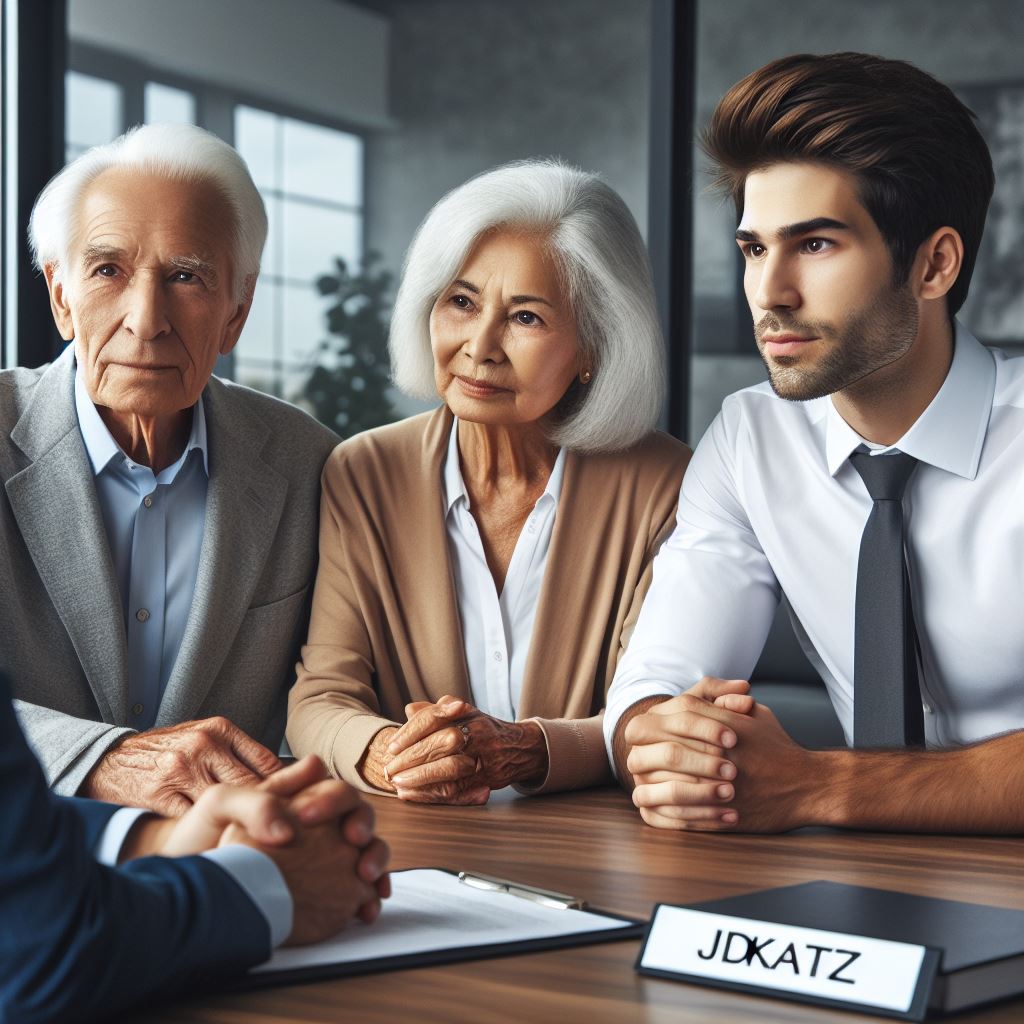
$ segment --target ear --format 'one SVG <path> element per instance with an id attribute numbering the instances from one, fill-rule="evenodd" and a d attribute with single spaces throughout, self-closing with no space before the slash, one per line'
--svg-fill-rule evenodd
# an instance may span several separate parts
<path id="1" fill-rule="evenodd" d="M 248 275 L 244 283 L 243 296 L 225 327 L 219 351 L 221 355 L 226 355 L 231 352 L 237 343 L 248 316 L 252 304 L 256 282 L 256 275 Z"/>
<path id="2" fill-rule="evenodd" d="M 63 282 L 57 275 L 56 263 L 47 263 L 42 270 L 48 287 L 51 310 L 56 325 L 63 340 L 70 341 L 75 337 L 72 315 L 66 291 Z"/>
<path id="3" fill-rule="evenodd" d="M 944 226 L 932 233 L 919 247 L 911 278 L 920 299 L 933 300 L 945 297 L 959 276 L 964 261 L 964 248 L 961 236 L 953 227 Z"/>

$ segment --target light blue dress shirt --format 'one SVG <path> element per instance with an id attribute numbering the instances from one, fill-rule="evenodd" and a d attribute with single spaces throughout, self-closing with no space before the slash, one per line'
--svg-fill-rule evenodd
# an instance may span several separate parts
<path id="1" fill-rule="evenodd" d="M 158 474 L 128 458 L 113 438 L 87 394 L 80 367 L 75 378 L 76 411 L 86 450 L 95 474 L 97 493 L 121 598 L 127 638 L 129 724 L 136 729 L 152 728 L 181 644 L 194 594 L 204 528 L 208 479 L 208 456 L 206 423 L 202 400 L 195 405 L 190 436 L 181 457 Z"/>
<path id="2" fill-rule="evenodd" d="M 88 395 L 79 366 L 75 380 L 76 412 L 85 447 L 94 472 L 99 502 L 121 596 L 128 645 L 129 701 L 132 727 L 141 730 L 153 727 L 162 696 L 179 650 L 193 598 L 204 529 L 208 475 L 207 431 L 202 400 L 195 405 L 191 433 L 181 458 L 158 474 L 128 458 L 113 438 Z M 227 845 L 203 854 L 229 873 L 267 918 L 274 948 L 292 932 L 293 902 L 283 876 L 270 858 L 251 848 Z M 114 865 L 129 830 L 143 811 L 125 808 L 113 815 L 95 852 L 99 862 Z"/>

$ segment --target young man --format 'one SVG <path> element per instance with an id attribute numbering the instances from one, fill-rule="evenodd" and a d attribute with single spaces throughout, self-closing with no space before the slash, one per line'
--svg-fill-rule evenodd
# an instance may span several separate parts
<path id="1" fill-rule="evenodd" d="M 647 823 L 661 827 L 773 832 L 811 824 L 924 831 L 1019 832 L 1024 830 L 1024 636 L 1020 618 L 1024 540 L 1024 362 L 987 350 L 953 319 L 966 296 L 994 183 L 990 156 L 971 115 L 950 90 L 911 65 L 859 54 L 787 57 L 752 73 L 725 94 L 711 122 L 704 142 L 737 206 L 745 291 L 770 383 L 731 396 L 697 449 L 684 480 L 676 530 L 655 561 L 654 581 L 609 695 L 605 726 L 610 755 Z M 788 597 L 802 644 L 827 686 L 852 750 L 811 752 L 793 743 L 767 708 L 752 701 L 746 680 L 758 657 L 782 592 Z"/>

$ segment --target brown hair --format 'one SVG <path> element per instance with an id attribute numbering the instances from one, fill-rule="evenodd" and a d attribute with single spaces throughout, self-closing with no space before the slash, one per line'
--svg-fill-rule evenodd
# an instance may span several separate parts
<path id="1" fill-rule="evenodd" d="M 929 235 L 944 224 L 957 229 L 965 249 L 962 270 L 947 296 L 950 316 L 955 315 L 966 298 L 994 185 L 991 157 L 970 110 L 946 86 L 910 63 L 851 52 L 825 55 L 793 55 L 772 62 L 742 79 L 722 97 L 700 142 L 717 168 L 717 186 L 730 194 L 741 216 L 746 175 L 776 162 L 817 161 L 852 172 L 860 182 L 860 200 L 874 220 L 892 256 L 896 284 L 905 283 L 918 248 Z"/>

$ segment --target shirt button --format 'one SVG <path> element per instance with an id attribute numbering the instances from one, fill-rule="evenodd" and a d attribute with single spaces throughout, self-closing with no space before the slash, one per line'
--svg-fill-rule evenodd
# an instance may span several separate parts
<path id="1" fill-rule="evenodd" d="M 144 710 L 144 706 L 140 703 L 135 703 L 132 708 L 132 714 L 136 716 L 140 716 Z"/>
<path id="2" fill-rule="evenodd" d="M 150 617 L 150 612 L 144 608 L 140 608 L 136 613 L 136 619 L 140 622 L 146 622 Z"/>
<path id="3" fill-rule="evenodd" d="M 493 657 L 495 661 L 500 662 L 502 661 L 502 653 L 497 650 L 493 652 Z"/>
<path id="4" fill-rule="evenodd" d="M 143 503 L 146 508 L 152 508 L 153 500 L 151 495 L 146 495 L 143 500 Z"/>

